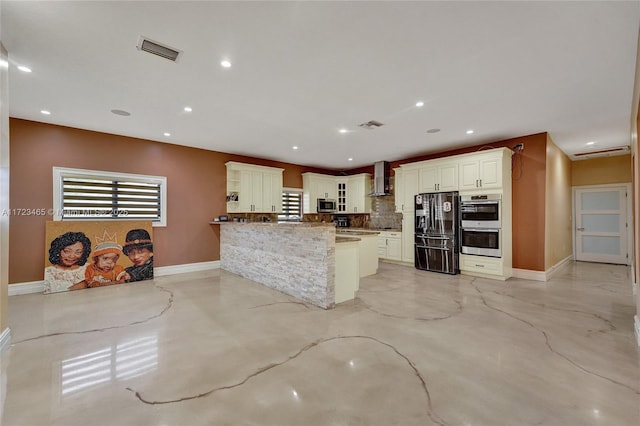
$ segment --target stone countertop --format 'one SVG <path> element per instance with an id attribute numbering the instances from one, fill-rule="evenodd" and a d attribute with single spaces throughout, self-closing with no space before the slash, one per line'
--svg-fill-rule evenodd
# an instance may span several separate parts
<path id="1" fill-rule="evenodd" d="M 284 227 L 322 227 L 335 228 L 334 224 L 330 223 L 310 222 L 245 222 L 225 221 L 220 222 L 211 222 L 209 223 L 222 224 L 230 224 L 242 226 L 250 225 L 255 226 Z"/>
<path id="2" fill-rule="evenodd" d="M 378 228 L 340 228 L 335 232 L 341 232 L 342 229 L 343 229 L 347 232 L 366 232 L 379 234 L 381 232 L 402 232 L 402 228 L 386 228 L 388 229 Z"/>
<path id="3" fill-rule="evenodd" d="M 359 241 L 362 239 L 355 237 L 350 237 L 340 235 L 336 235 L 335 243 L 355 242 Z"/>

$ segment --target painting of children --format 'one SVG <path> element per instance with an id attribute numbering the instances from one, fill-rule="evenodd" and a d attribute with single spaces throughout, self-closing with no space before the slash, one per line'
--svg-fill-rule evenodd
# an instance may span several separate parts
<path id="1" fill-rule="evenodd" d="M 44 282 L 44 293 L 52 293 L 89 288 L 101 287 L 144 280 L 153 279 L 153 259 L 152 222 L 148 221 L 48 221 L 46 225 L 46 240 Z"/>

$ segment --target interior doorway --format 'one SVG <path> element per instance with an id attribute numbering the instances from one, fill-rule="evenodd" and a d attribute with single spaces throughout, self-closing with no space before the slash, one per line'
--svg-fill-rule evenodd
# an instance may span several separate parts
<path id="1" fill-rule="evenodd" d="M 573 188 L 574 196 L 573 204 L 574 216 L 574 251 L 575 259 L 579 261 L 596 262 L 631 265 L 631 249 L 630 245 L 632 232 L 630 210 L 630 200 L 631 188 L 630 184 L 614 184 L 612 185 L 584 186 Z"/>

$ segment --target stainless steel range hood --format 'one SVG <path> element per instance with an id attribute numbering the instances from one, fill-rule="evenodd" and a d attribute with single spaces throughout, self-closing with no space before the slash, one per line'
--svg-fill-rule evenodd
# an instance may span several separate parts
<path id="1" fill-rule="evenodd" d="M 374 187 L 373 192 L 368 195 L 372 196 L 385 196 L 392 195 L 390 192 L 389 178 L 390 176 L 390 164 L 385 161 L 380 161 L 375 163 L 374 164 L 374 180 L 373 178 Z"/>

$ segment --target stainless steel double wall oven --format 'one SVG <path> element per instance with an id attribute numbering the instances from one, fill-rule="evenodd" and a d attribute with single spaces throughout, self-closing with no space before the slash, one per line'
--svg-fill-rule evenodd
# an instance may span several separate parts
<path id="1" fill-rule="evenodd" d="M 461 196 L 460 207 L 461 230 L 460 231 L 461 253 L 466 254 L 498 257 L 502 257 L 501 238 L 501 194 L 488 194 L 484 195 L 465 195 Z"/>

